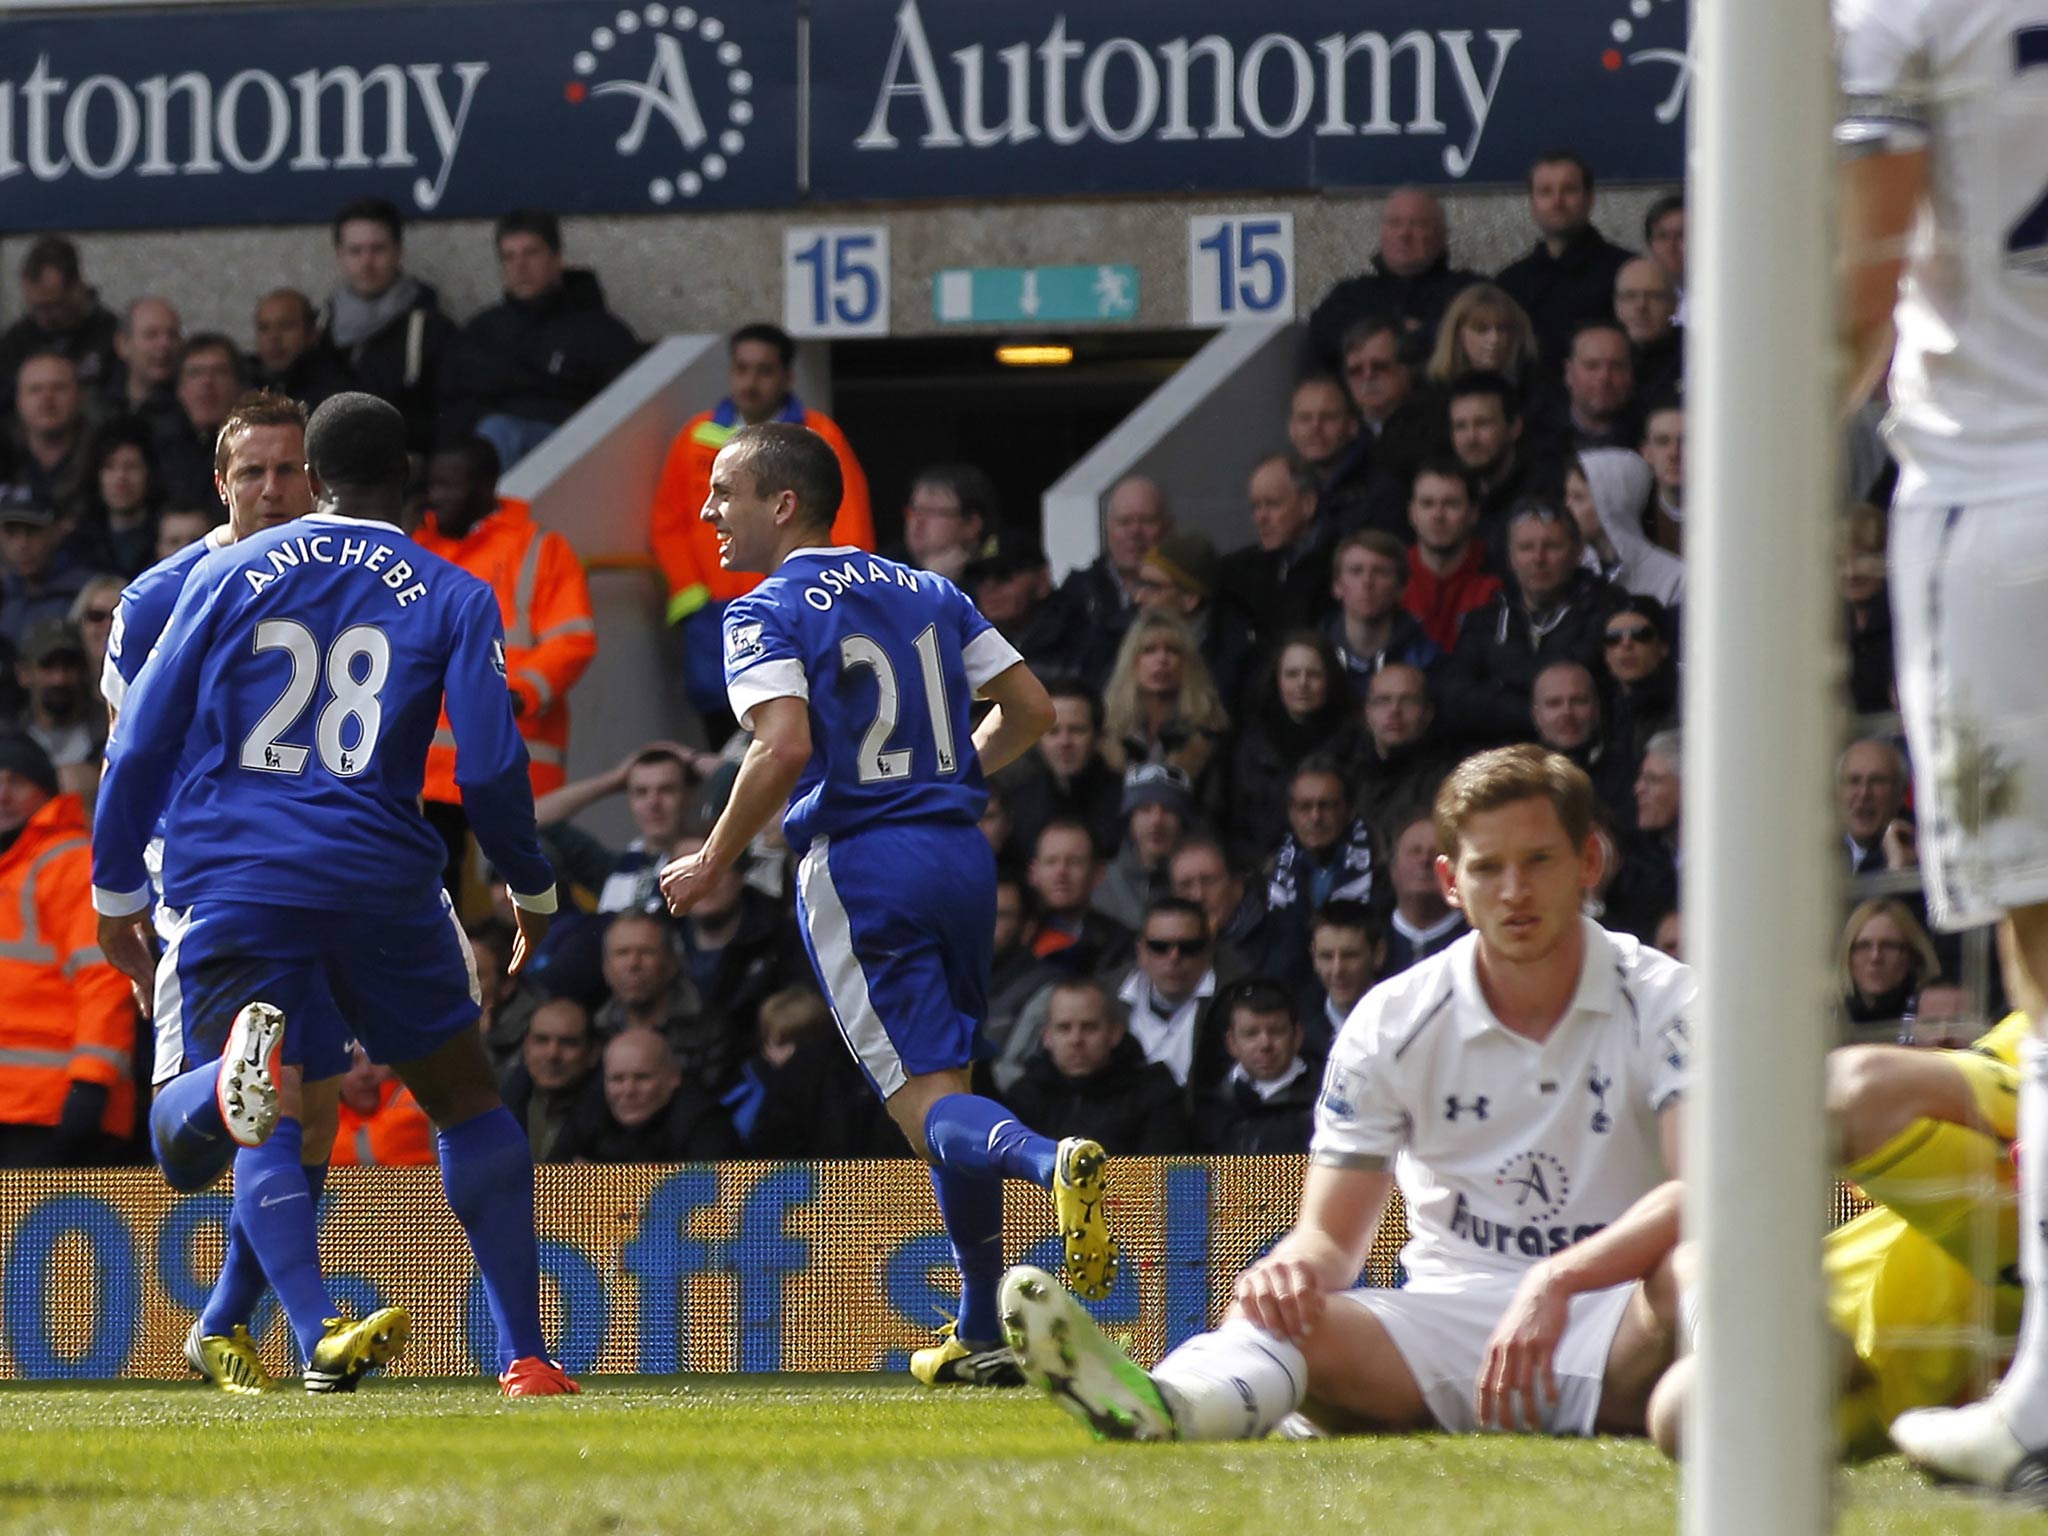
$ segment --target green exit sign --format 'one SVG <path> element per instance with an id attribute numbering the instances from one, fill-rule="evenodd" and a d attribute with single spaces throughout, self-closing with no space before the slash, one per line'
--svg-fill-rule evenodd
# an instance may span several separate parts
<path id="1" fill-rule="evenodd" d="M 934 317 L 940 323 L 1054 324 L 1133 321 L 1138 317 L 1139 269 L 1126 263 L 1035 267 L 946 269 L 936 273 L 933 285 Z"/>

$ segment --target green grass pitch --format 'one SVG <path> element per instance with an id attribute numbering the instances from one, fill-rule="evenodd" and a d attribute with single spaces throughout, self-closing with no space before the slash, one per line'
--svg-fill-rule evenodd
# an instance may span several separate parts
<path id="1" fill-rule="evenodd" d="M 594 1377 L 581 1398 L 505 1403 L 485 1381 L 375 1381 L 354 1397 L 310 1398 L 295 1389 L 254 1400 L 166 1384 L 10 1385 L 0 1391 L 0 1531 L 222 1536 L 340 1531 L 537 1533 L 886 1533 L 890 1536 L 1113 1536 L 1189 1532 L 1281 1536 L 1318 1529 L 1425 1536 L 1578 1536 L 1675 1530 L 1677 1475 L 1642 1443 L 1436 1438 L 1210 1446 L 1102 1446 L 1035 1393 L 921 1389 L 876 1377 Z M 1905 1535 L 2044 1530 L 2048 1523 L 1931 1489 L 1894 1460 L 1845 1474 L 1846 1531 Z"/>

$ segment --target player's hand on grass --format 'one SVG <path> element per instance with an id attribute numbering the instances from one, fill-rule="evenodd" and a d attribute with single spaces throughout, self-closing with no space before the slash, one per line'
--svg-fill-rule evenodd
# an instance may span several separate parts
<path id="1" fill-rule="evenodd" d="M 1542 1408 L 1555 1404 L 1558 1394 L 1554 1368 L 1555 1353 L 1567 1325 L 1570 1294 L 1556 1281 L 1547 1265 L 1538 1264 L 1528 1272 L 1491 1336 L 1479 1375 L 1476 1407 L 1482 1427 L 1506 1430 L 1537 1429 Z"/>
<path id="2" fill-rule="evenodd" d="M 1305 1259 L 1275 1252 L 1242 1273 L 1235 1285 L 1235 1301 L 1253 1323 L 1271 1333 L 1299 1343 L 1306 1339 L 1320 1322 L 1326 1303 L 1326 1290 L 1316 1266 Z"/>
<path id="3" fill-rule="evenodd" d="M 145 1019 L 152 1013 L 156 959 L 150 942 L 146 912 L 124 916 L 99 915 L 97 927 L 99 948 L 112 965 L 130 980 L 137 1004 Z"/>
<path id="4" fill-rule="evenodd" d="M 531 911 L 514 903 L 513 910 L 516 929 L 511 956 L 507 968 L 508 975 L 518 975 L 547 935 L 550 924 L 549 914 Z"/>
<path id="5" fill-rule="evenodd" d="M 663 867 L 659 879 L 662 892 L 672 915 L 684 916 L 704 897 L 719 869 L 704 860 L 701 850 L 676 859 Z"/>

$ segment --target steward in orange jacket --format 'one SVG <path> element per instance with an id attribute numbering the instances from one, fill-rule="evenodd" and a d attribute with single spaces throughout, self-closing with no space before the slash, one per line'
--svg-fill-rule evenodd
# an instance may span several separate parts
<path id="1" fill-rule="evenodd" d="M 134 1071 L 138 1016 L 129 982 L 103 957 L 91 897 L 91 857 L 83 804 L 77 795 L 57 794 L 57 775 L 46 754 L 29 737 L 0 737 L 0 830 L 0 928 L 0 1166 L 52 1166 L 104 1162 L 132 1133 L 136 1112 Z"/>
<path id="2" fill-rule="evenodd" d="M 709 477 L 716 454 L 742 425 L 774 420 L 806 426 L 826 440 L 838 458 L 845 488 L 832 531 L 833 543 L 873 551 L 875 542 L 868 484 L 845 436 L 828 416 L 805 407 L 790 391 L 794 344 L 786 334 L 770 325 L 750 325 L 735 333 L 730 343 L 729 394 L 713 409 L 690 419 L 671 445 L 651 513 L 651 542 L 669 586 L 668 620 L 684 626 L 685 684 L 692 706 L 709 719 L 722 715 L 726 709 L 720 624 L 723 605 L 753 589 L 763 577 L 753 573 L 727 572 L 719 564 L 716 537 L 699 516 L 709 496 Z"/>
<path id="3" fill-rule="evenodd" d="M 531 785 L 537 797 L 565 783 L 570 721 L 567 696 L 596 653 L 597 641 L 586 580 L 580 561 L 562 535 L 538 528 L 524 502 L 497 500 L 495 452 L 479 438 L 434 455 L 429 472 L 430 511 L 413 537 L 423 547 L 487 582 L 497 595 L 506 638 L 506 673 L 520 732 L 529 753 Z M 424 795 L 431 802 L 459 804 L 453 735 L 444 711 L 429 752 Z"/>
<path id="4" fill-rule="evenodd" d="M 331 1161 L 336 1166 L 417 1166 L 434 1164 L 437 1159 L 434 1127 L 418 1103 L 388 1069 L 371 1066 L 359 1056 L 357 1065 L 343 1081 Z"/>

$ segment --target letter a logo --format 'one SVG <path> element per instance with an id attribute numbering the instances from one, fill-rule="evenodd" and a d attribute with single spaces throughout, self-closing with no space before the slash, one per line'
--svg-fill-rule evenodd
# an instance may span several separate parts
<path id="1" fill-rule="evenodd" d="M 657 113 L 675 128 L 684 151 L 696 151 L 709 137 L 692 90 L 680 42 L 673 36 L 661 33 L 654 38 L 654 61 L 645 83 L 612 80 L 593 87 L 591 95 L 626 94 L 637 102 L 635 115 L 617 142 L 618 153 L 629 156 L 637 153 L 645 141 L 651 117 Z"/>

